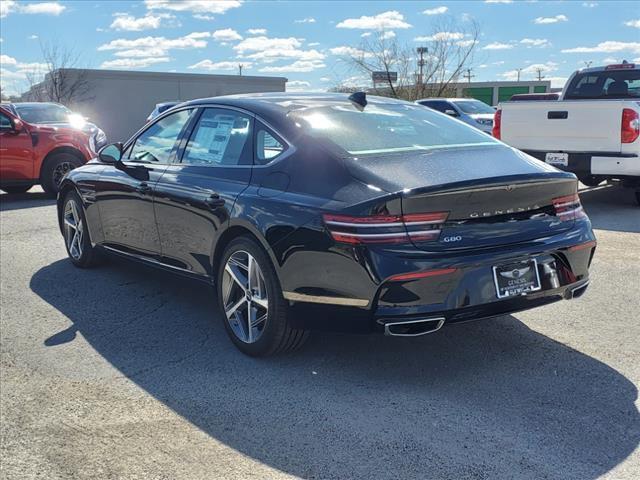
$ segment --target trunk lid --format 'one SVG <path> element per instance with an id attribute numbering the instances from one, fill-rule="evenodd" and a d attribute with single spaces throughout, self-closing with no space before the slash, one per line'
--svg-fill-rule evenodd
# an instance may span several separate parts
<path id="1" fill-rule="evenodd" d="M 421 227 L 441 229 L 438 240 L 419 241 L 420 235 L 412 235 L 420 226 L 407 227 L 416 247 L 429 251 L 491 247 L 529 241 L 562 232 L 572 227 L 574 221 L 557 217 L 552 199 L 577 193 L 577 181 L 573 174 L 560 171 L 515 149 L 496 142 L 495 145 L 445 149 L 424 153 L 346 159 L 347 166 L 354 176 L 368 185 L 394 193 L 401 192 L 402 215 L 409 216 L 434 212 L 449 212 L 444 225 Z"/>

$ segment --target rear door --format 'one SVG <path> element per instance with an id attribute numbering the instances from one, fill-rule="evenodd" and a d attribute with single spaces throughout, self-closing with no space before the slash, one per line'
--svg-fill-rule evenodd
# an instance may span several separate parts
<path id="1" fill-rule="evenodd" d="M 246 188 L 251 179 L 253 159 L 252 132 L 254 119 L 251 114 L 234 109 L 208 107 L 201 110 L 199 119 L 184 141 L 174 163 L 168 167 L 155 187 L 155 213 L 159 230 L 163 262 L 194 273 L 204 275 L 211 274 L 213 248 L 224 224 L 228 222 L 237 197 Z"/>
<path id="2" fill-rule="evenodd" d="M 159 119 L 150 125 L 132 141 L 126 150 L 123 159 L 123 167 L 117 168 L 113 165 L 106 166 L 100 176 L 96 188 L 96 197 L 99 207 L 103 228 L 105 244 L 117 249 L 149 257 L 158 257 L 160 253 L 160 241 L 153 206 L 156 184 L 177 153 L 177 141 L 196 109 L 192 108 L 178 111 Z"/>

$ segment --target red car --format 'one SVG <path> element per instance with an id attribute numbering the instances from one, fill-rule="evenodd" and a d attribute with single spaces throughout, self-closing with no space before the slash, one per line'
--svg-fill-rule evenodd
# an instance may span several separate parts
<path id="1" fill-rule="evenodd" d="M 57 194 L 60 182 L 67 172 L 82 165 L 95 156 L 96 144 L 96 133 L 74 124 L 68 115 L 73 113 L 61 105 L 33 103 L 29 104 L 0 104 L 0 188 L 8 193 L 22 193 L 39 183 L 47 194 L 53 195 Z"/>

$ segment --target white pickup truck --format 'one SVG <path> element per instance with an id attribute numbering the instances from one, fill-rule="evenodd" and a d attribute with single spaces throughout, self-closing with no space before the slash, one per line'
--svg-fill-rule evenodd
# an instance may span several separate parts
<path id="1" fill-rule="evenodd" d="M 635 188 L 637 201 L 640 205 L 640 65 L 626 63 L 579 70 L 571 76 L 558 100 L 544 101 L 537 100 L 500 103 L 494 119 L 493 135 L 506 143 L 558 168 L 575 173 L 582 183 L 593 187 L 605 180 L 619 180 L 625 186 Z"/>

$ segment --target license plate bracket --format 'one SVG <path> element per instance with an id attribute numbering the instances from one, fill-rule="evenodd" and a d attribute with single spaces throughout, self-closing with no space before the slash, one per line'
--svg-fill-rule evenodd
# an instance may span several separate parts
<path id="1" fill-rule="evenodd" d="M 549 152 L 545 154 L 545 162 L 552 165 L 562 166 L 566 167 L 568 166 L 569 154 L 567 153 Z"/>
<path id="2" fill-rule="evenodd" d="M 517 296 L 540 290 L 541 286 L 537 263 L 536 259 L 528 259 L 520 261 L 514 262 L 501 265 L 493 266 L 493 274 L 497 297 L 501 299 L 504 298 Z"/>

